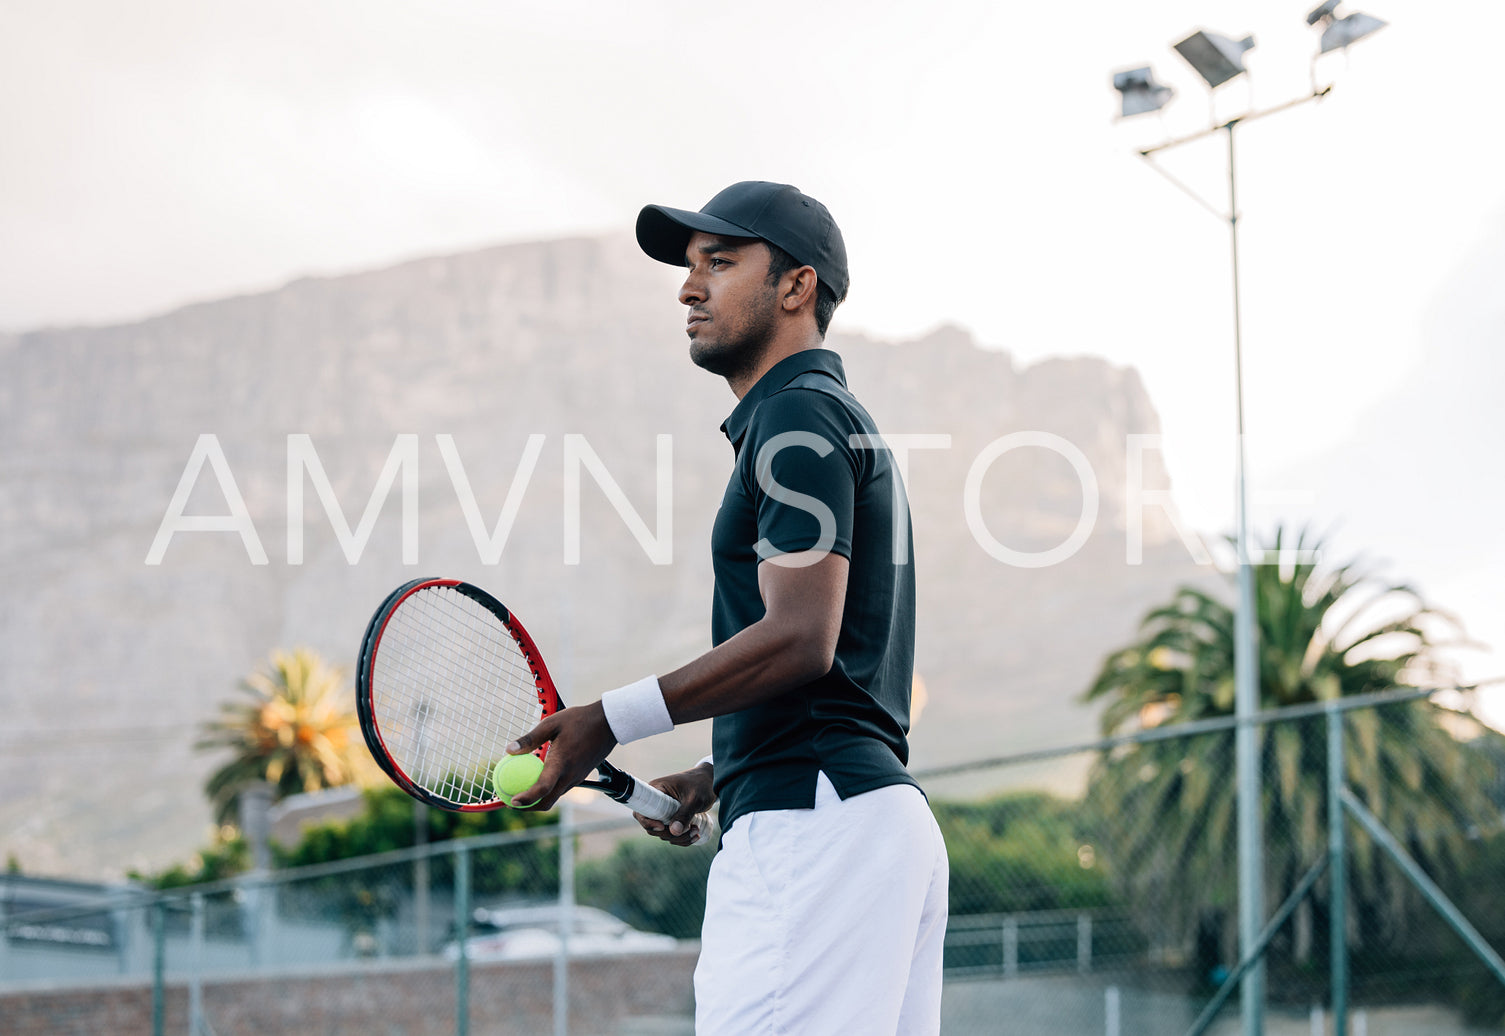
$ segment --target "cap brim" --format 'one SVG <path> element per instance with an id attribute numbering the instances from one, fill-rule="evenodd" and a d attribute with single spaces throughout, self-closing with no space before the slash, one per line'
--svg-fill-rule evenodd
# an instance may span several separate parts
<path id="1" fill-rule="evenodd" d="M 703 213 L 649 204 L 641 210 L 636 223 L 636 238 L 642 250 L 653 259 L 675 266 L 684 266 L 686 261 L 686 248 L 691 237 L 696 231 L 733 237 L 756 238 L 757 234 L 721 218 Z"/>

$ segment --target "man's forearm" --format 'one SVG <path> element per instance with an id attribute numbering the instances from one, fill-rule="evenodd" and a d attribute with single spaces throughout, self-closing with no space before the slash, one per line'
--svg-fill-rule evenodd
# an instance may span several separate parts
<path id="1" fill-rule="evenodd" d="M 786 565 L 766 560 L 758 569 L 759 591 L 766 607 L 762 617 L 707 653 L 663 677 L 651 677 L 602 695 L 602 708 L 619 744 L 666 731 L 676 725 L 738 711 L 774 698 L 823 676 L 832 668 L 839 639 L 847 585 L 848 561 L 841 555 L 825 552 L 818 555 L 787 555 L 803 562 Z"/>
<path id="2" fill-rule="evenodd" d="M 714 717 L 760 704 L 824 675 L 831 668 L 833 657 L 820 640 L 792 623 L 772 621 L 766 618 L 741 631 L 727 641 L 659 680 L 672 721 L 677 724 Z"/>

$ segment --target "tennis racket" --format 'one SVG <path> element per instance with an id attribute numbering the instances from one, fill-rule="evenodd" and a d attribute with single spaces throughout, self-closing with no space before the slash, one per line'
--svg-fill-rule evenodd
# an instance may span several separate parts
<path id="1" fill-rule="evenodd" d="M 377 763 L 400 788 L 420 801 L 445 810 L 464 812 L 493 810 L 506 804 L 493 789 L 490 778 L 493 766 L 504 757 L 506 745 L 564 706 L 535 644 L 520 622 L 504 605 L 482 589 L 458 580 L 430 578 L 408 582 L 388 595 L 368 624 L 357 665 L 357 711 L 363 736 Z M 649 818 L 668 822 L 680 809 L 678 801 L 604 761 L 597 768 L 598 779 L 582 782 Z M 546 758 L 547 744 L 536 754 Z"/>

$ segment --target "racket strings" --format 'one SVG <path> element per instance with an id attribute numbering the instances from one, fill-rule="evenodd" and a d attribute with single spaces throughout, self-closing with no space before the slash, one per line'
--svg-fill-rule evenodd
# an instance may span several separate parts
<path id="1" fill-rule="evenodd" d="M 373 708 L 387 752 L 409 779 L 432 794 L 460 805 L 495 801 L 488 775 L 507 743 L 534 726 L 542 714 L 533 671 L 522 648 L 498 616 L 454 588 L 428 587 L 406 598 L 388 620 L 375 651 L 372 685 Z"/>
<path id="2" fill-rule="evenodd" d="M 427 593 L 419 595 L 417 603 L 425 612 L 421 626 L 429 636 L 430 649 L 419 654 L 438 683 L 422 701 L 432 707 L 436 737 L 425 738 L 416 759 L 416 781 L 450 799 L 463 802 L 491 799 L 484 777 L 492 758 L 499 753 L 496 746 L 498 709 L 487 705 L 528 690 L 521 683 L 532 676 L 514 646 L 498 653 L 498 638 L 510 645 L 511 637 L 489 614 L 462 595 L 451 594 L 451 601 Z M 502 695 L 487 694 L 487 683 L 504 691 Z M 516 735 L 509 728 L 502 743 Z"/>
<path id="3" fill-rule="evenodd" d="M 444 658 L 444 673 L 456 674 L 455 661 L 469 648 L 473 665 L 463 671 L 467 691 L 480 692 L 442 698 L 440 704 L 456 738 L 456 747 L 465 760 L 479 760 L 483 772 L 478 775 L 461 769 L 446 769 L 442 774 L 430 767 L 430 771 L 455 798 L 478 795 L 481 801 L 493 798 L 487 782 L 492 761 L 501 754 L 501 746 L 533 725 L 537 712 L 524 717 L 520 726 L 507 720 L 519 718 L 518 704 L 536 702 L 531 667 L 506 628 L 487 610 L 465 596 L 449 590 L 447 598 L 425 597 L 422 603 L 429 608 L 433 621 L 452 635 Z M 461 602 L 462 611 L 445 607 L 451 599 Z M 508 735 L 497 744 L 498 731 Z M 501 693 L 486 693 L 493 688 Z"/>

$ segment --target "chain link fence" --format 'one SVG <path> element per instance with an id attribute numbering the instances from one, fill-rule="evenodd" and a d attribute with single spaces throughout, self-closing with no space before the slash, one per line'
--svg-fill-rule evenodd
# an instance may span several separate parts
<path id="1" fill-rule="evenodd" d="M 1075 749 L 1040 751 L 934 773 L 925 781 L 944 823 L 952 860 L 952 914 L 947 943 L 946 1033 L 1241 1033 L 1234 722 L 1230 717 L 1156 728 L 1148 714 L 1138 732 Z M 1266 988 L 1265 1033 L 1278 1034 L 1366 1033 L 1434 1036 L 1505 1031 L 1505 964 L 1491 948 L 1505 947 L 1505 849 L 1502 738 L 1465 714 L 1436 706 L 1425 693 L 1406 692 L 1260 714 L 1258 722 L 1264 899 L 1268 924 L 1262 954 Z M 967 800 L 968 787 L 1000 790 Z"/>
<path id="2" fill-rule="evenodd" d="M 475 837 L 336 863 L 262 873 L 164 894 L 9 882 L 0 903 L 0 1032 L 142 1032 L 222 1034 L 276 1032 L 682 1034 L 693 1032 L 692 975 L 713 843 L 683 851 L 642 837 L 627 818 L 566 805 L 559 826 Z M 946 943 L 943 1033 L 1140 1034 L 1240 1031 L 1233 722 L 1221 719 L 1156 728 L 1147 715 L 1138 733 L 1090 745 L 1017 755 L 923 775 L 952 857 L 951 916 Z M 1505 848 L 1501 737 L 1415 694 L 1258 716 L 1267 938 L 1264 943 L 1268 1033 L 1442 1036 L 1505 1031 L 1505 966 L 1489 947 L 1505 946 Z"/>

